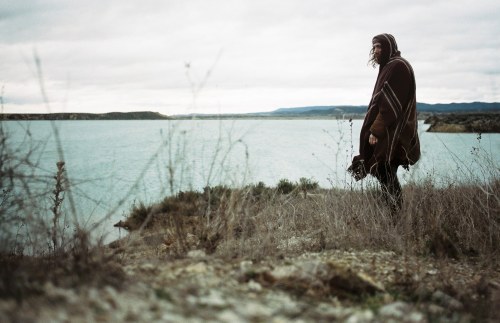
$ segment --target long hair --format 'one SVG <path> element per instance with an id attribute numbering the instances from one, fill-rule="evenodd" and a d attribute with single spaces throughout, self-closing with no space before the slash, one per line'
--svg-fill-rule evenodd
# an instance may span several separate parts
<path id="1" fill-rule="evenodd" d="M 371 65 L 374 68 L 376 68 L 378 64 L 375 57 L 374 52 L 374 48 L 372 47 L 369 53 L 369 59 L 367 63 L 367 65 Z"/>

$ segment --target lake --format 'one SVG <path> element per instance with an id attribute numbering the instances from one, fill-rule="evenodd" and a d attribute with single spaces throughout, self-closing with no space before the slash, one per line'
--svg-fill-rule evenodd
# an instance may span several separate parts
<path id="1" fill-rule="evenodd" d="M 72 192 L 79 219 L 86 224 L 96 223 L 107 217 L 103 227 L 104 232 L 108 232 L 114 223 L 122 219 L 136 202 L 152 203 L 180 190 L 196 189 L 221 184 L 237 186 L 261 182 L 274 187 L 283 178 L 296 182 L 302 177 L 314 179 L 323 187 L 357 188 L 374 182 L 370 179 L 356 184 L 344 170 L 349 166 L 352 156 L 357 154 L 361 120 L 231 120 L 140 121 L 57 121 L 3 122 L 3 127 L 9 131 L 11 145 L 25 151 L 30 144 L 39 145 L 32 157 L 37 161 L 37 176 L 53 176 L 56 171 L 56 163 L 63 155 L 68 176 L 73 184 Z M 420 122 L 419 129 L 423 158 L 408 172 L 400 168 L 399 174 L 403 183 L 431 178 L 439 185 L 470 181 L 485 181 L 494 173 L 498 174 L 500 162 L 500 134 L 454 134 L 425 132 L 428 126 Z"/>

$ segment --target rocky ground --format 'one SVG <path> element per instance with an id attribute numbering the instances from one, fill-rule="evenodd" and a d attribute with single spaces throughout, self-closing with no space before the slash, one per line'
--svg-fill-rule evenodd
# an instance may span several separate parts
<path id="1" fill-rule="evenodd" d="M 0 322 L 7 322 L 181 322 L 332 322 L 451 322 L 492 321 L 500 316 L 500 271 L 497 265 L 474 262 L 470 260 L 454 260 L 400 255 L 392 252 L 326 250 L 259 260 L 243 259 L 225 259 L 219 256 L 207 255 L 203 250 L 192 250 L 182 257 L 167 256 L 169 245 L 151 243 L 147 236 L 129 243 L 125 240 L 112 244 L 107 251 L 123 267 L 124 277 L 120 285 L 82 285 L 76 288 L 62 287 L 50 282 L 43 285 L 41 293 L 25 298 L 22 302 L 6 299 L 0 300 Z"/>

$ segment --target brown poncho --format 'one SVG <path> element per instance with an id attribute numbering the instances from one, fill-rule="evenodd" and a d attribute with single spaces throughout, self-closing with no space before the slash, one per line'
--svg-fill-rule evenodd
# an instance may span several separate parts
<path id="1" fill-rule="evenodd" d="M 420 156 L 420 148 L 417 130 L 416 105 L 416 87 L 414 73 L 410 64 L 400 56 L 394 36 L 387 34 L 383 34 L 374 37 L 374 42 L 380 42 L 382 46 L 382 58 L 377 79 L 360 134 L 360 154 L 353 159 L 353 164 L 363 159 L 366 172 L 374 174 L 377 164 L 383 162 L 407 166 L 415 164 Z M 379 140 L 375 145 L 369 145 L 369 139 L 371 133 Z"/>

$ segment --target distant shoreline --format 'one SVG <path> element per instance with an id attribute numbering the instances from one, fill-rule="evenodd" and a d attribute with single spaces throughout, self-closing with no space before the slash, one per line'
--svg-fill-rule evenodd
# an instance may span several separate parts
<path id="1" fill-rule="evenodd" d="M 156 116 L 152 115 L 138 116 L 131 116 L 126 113 L 118 116 L 84 113 L 69 113 L 65 114 L 57 113 L 51 114 L 0 114 L 0 121 L 115 121 L 138 120 L 222 120 L 347 120 L 351 119 L 356 120 L 360 120 L 364 119 L 364 114 L 354 115 L 295 115 L 291 114 L 285 115 L 236 115 L 231 114 L 213 115 L 179 116 L 175 115 L 171 116 Z"/>
<path id="2" fill-rule="evenodd" d="M 347 120 L 362 120 L 366 114 L 362 113 L 331 114 L 323 113 L 277 113 L 234 114 L 208 115 L 180 115 L 168 116 L 155 112 L 144 111 L 140 112 L 115 112 L 99 114 L 85 113 L 59 113 L 37 114 L 0 114 L 0 121 L 79 121 L 86 120 L 90 121 L 139 120 Z M 500 133 L 500 110 L 491 110 L 493 111 L 475 112 L 419 112 L 417 118 L 430 125 L 427 132 L 469 133 L 473 132 L 478 133 Z"/>
<path id="3" fill-rule="evenodd" d="M 366 113 L 367 107 L 362 105 L 333 105 L 331 106 L 311 106 L 284 108 L 280 108 L 273 111 L 265 112 L 213 114 L 181 114 L 168 116 L 155 112 L 147 111 L 125 112 L 93 113 L 6 113 L 0 114 L 0 120 L 219 120 L 246 119 L 269 120 L 292 120 L 296 119 L 315 120 L 338 120 L 363 119 Z M 483 114 L 500 113 L 500 103 L 494 102 L 445 103 L 435 104 L 430 104 L 417 102 L 417 119 L 424 120 L 435 115 L 460 114 Z"/>
<path id="4" fill-rule="evenodd" d="M 239 119 L 276 120 L 363 120 L 366 113 L 327 114 L 307 113 L 288 113 L 280 114 L 276 113 L 240 114 L 213 114 L 191 115 L 174 115 L 168 116 L 155 112 L 146 112 L 115 112 L 99 114 L 87 113 L 46 113 L 42 114 L 28 113 L 6 113 L 0 114 L 0 121 L 17 121 L 21 120 L 32 121 L 57 121 L 102 120 L 110 121 L 115 120 L 235 120 Z M 472 112 L 419 112 L 416 117 L 420 120 L 427 120 L 429 124 L 434 120 L 448 119 L 459 116 L 463 119 L 469 116 L 476 119 L 481 116 L 486 117 L 490 117 L 493 115 L 500 115 L 500 110 L 496 111 Z"/>
<path id="5" fill-rule="evenodd" d="M 0 114 L 0 120 L 5 121 L 68 121 L 89 120 L 93 121 L 98 120 L 104 120 L 108 121 L 117 120 L 169 120 L 173 118 L 160 114 L 161 113 L 146 111 L 140 111 L 138 112 L 114 112 L 98 114 L 90 113 L 45 113 L 41 114 L 29 113 L 23 114 L 25 113 L 16 114 L 18 113 L 5 114 L 7 113 Z"/>

